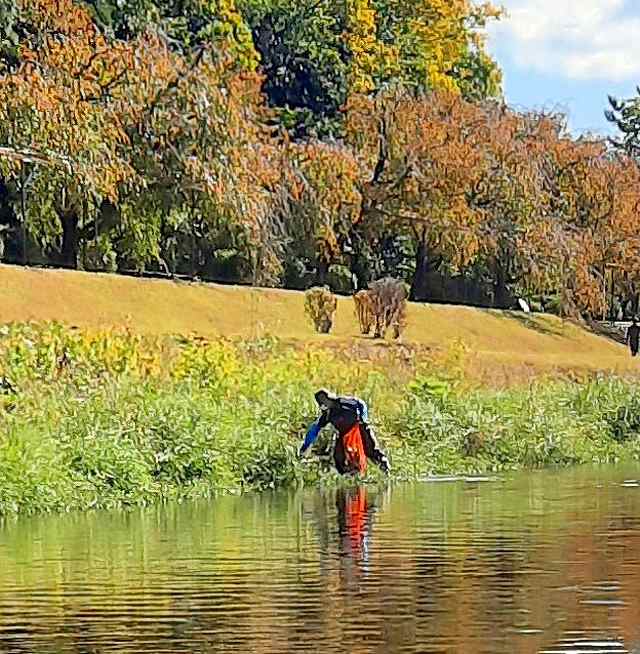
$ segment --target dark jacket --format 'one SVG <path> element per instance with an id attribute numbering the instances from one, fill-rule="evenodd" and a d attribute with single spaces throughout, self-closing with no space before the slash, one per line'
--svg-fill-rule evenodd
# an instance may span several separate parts
<path id="1" fill-rule="evenodd" d="M 323 411 L 317 421 L 312 424 L 307 432 L 304 442 L 300 450 L 302 454 L 315 442 L 321 430 L 329 424 L 332 424 L 337 430 L 341 436 L 347 433 L 355 424 L 359 423 L 366 425 L 368 421 L 368 409 L 366 403 L 358 398 L 352 397 L 337 397 L 337 406 Z"/>

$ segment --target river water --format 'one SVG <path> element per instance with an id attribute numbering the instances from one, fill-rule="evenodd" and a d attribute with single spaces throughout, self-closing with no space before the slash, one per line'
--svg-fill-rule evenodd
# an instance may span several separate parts
<path id="1" fill-rule="evenodd" d="M 442 480 L 386 487 L 370 486 L 236 497 L 126 512 L 111 512 L 21 519 L 0 526 L 0 652 L 74 653 L 283 652 L 379 653 L 424 652 L 587 654 L 640 652 L 640 484 L 640 468 L 604 468 L 508 475 L 496 480 Z"/>

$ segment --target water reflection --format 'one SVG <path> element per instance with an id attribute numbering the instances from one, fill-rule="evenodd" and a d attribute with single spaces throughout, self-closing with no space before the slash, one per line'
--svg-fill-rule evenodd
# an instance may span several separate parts
<path id="1" fill-rule="evenodd" d="M 367 499 L 367 490 L 365 486 L 360 485 L 355 488 L 339 489 L 336 494 L 337 519 L 339 533 L 341 541 L 341 553 L 357 563 L 362 563 L 365 570 L 368 560 L 368 554 L 369 538 L 371 533 L 373 513 L 373 507 Z"/>
<path id="2" fill-rule="evenodd" d="M 624 482 L 638 477 L 637 470 L 604 468 L 517 476 L 493 484 L 473 480 L 388 487 L 356 486 L 337 490 L 222 498 L 215 502 L 163 507 L 131 513 L 102 513 L 22 520 L 0 527 L 0 652 L 259 652 L 494 652 L 534 654 L 640 652 L 640 488 Z"/>

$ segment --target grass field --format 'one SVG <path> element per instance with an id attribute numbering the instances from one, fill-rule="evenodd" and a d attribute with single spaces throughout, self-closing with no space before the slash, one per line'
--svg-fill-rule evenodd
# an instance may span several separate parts
<path id="1" fill-rule="evenodd" d="M 102 327 L 127 323 L 134 331 L 144 334 L 195 334 L 207 338 L 219 336 L 253 338 L 271 335 L 304 347 L 304 343 L 325 344 L 359 357 L 367 358 L 390 349 L 390 345 L 359 336 L 351 298 L 340 298 L 333 334 L 326 336 L 316 335 L 304 316 L 302 292 L 142 279 L 114 275 L 0 266 L 0 322 L 55 320 L 80 327 Z M 403 348 L 410 350 L 446 350 L 453 343 L 462 343 L 469 353 L 469 372 L 480 381 L 498 386 L 525 381 L 540 374 L 563 375 L 604 373 L 634 374 L 638 365 L 621 345 L 551 315 L 529 315 L 457 306 L 411 304 Z"/>

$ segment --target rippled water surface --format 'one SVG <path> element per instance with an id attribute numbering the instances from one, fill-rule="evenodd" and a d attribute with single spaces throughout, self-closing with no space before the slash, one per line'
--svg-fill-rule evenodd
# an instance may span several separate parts
<path id="1" fill-rule="evenodd" d="M 442 480 L 419 484 L 225 498 L 210 502 L 137 511 L 26 519 L 0 526 L 0 652 L 258 652 L 451 652 L 640 653 L 640 484 L 640 469 L 600 468 L 513 476 L 494 481 Z"/>

